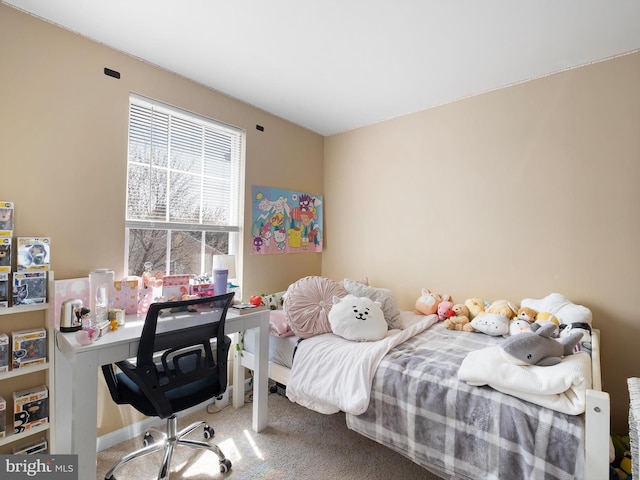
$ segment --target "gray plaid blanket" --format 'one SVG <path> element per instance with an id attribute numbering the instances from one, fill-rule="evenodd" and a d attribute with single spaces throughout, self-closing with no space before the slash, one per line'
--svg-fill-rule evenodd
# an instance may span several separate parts
<path id="1" fill-rule="evenodd" d="M 368 411 L 360 415 L 347 415 L 347 425 L 351 429 L 399 452 L 438 476 L 447 479 L 583 479 L 584 475 L 583 415 L 573 416 L 538 406 L 499 392 L 487 386 L 473 387 L 457 379 L 457 372 L 462 361 L 470 351 L 498 344 L 503 339 L 482 334 L 446 330 L 441 322 L 391 350 L 382 360 L 375 374 Z"/>

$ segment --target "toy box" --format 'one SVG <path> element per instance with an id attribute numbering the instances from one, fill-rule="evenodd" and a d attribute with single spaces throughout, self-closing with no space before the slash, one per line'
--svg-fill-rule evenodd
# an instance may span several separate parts
<path id="1" fill-rule="evenodd" d="M 47 299 L 47 272 L 17 272 L 13 274 L 12 306 L 21 305 L 25 305 L 46 303 Z"/>
<path id="2" fill-rule="evenodd" d="M 188 295 L 190 290 L 190 275 L 168 275 L 163 277 L 162 295 L 166 301 L 180 300 L 184 295 Z"/>
<path id="3" fill-rule="evenodd" d="M 33 455 L 31 454 L 43 454 L 48 453 L 48 445 L 46 439 L 43 437 L 41 437 L 35 441 L 16 447 L 12 449 L 13 454 Z"/>
<path id="4" fill-rule="evenodd" d="M 191 295 L 195 295 L 199 297 L 209 297 L 214 296 L 214 283 L 200 283 L 198 284 L 190 284 L 190 291 Z"/>
<path id="5" fill-rule="evenodd" d="M 4 438 L 6 434 L 6 402 L 3 397 L 0 396 L 0 438 Z"/>
<path id="6" fill-rule="evenodd" d="M 13 357 L 12 368 L 16 369 L 38 364 L 46 363 L 47 355 L 47 341 L 45 329 L 35 329 L 31 330 L 12 331 L 12 347 Z"/>
<path id="7" fill-rule="evenodd" d="M 20 433 L 36 426 L 48 423 L 48 388 L 44 385 L 19 391 L 13 393 L 14 407 L 14 433 Z"/>
<path id="8" fill-rule="evenodd" d="M 5 333 L 0 333 L 0 372 L 5 372 L 9 371 L 9 358 L 10 354 L 9 341 L 9 336 Z"/>
<path id="9" fill-rule="evenodd" d="M 13 225 L 14 207 L 13 202 L 0 201 L 0 236 L 12 237 L 13 233 Z"/>
<path id="10" fill-rule="evenodd" d="M 50 264 L 50 237 L 18 237 L 16 246 L 17 252 L 17 271 L 44 271 L 49 270 Z"/>
<path id="11" fill-rule="evenodd" d="M 12 241 L 11 237 L 5 236 L 0 236 L 0 272 L 11 272 L 11 245 Z"/>
<path id="12" fill-rule="evenodd" d="M 4 272 L 0 272 L 0 308 L 7 308 L 9 305 L 9 273 Z"/>

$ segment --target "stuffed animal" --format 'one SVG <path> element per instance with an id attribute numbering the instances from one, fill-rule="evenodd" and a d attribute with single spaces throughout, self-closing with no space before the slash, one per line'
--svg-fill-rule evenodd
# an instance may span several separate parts
<path id="1" fill-rule="evenodd" d="M 582 332 L 577 331 L 571 333 L 565 338 L 558 340 L 551 338 L 554 328 L 554 324 L 546 324 L 535 332 L 527 333 L 511 336 L 505 340 L 500 345 L 504 352 L 506 357 L 517 365 L 551 366 L 560 363 L 562 357 L 572 354 L 574 348 L 582 336 Z"/>
<path id="2" fill-rule="evenodd" d="M 484 312 L 485 308 L 485 303 L 482 299 L 478 298 L 473 298 L 465 300 L 464 304 L 469 310 L 470 314 L 469 318 L 472 319 L 476 317 L 479 313 Z"/>
<path id="3" fill-rule="evenodd" d="M 522 319 L 518 316 L 511 320 L 509 327 L 509 335 L 516 335 L 525 332 L 532 332 L 531 324 L 526 320 Z"/>
<path id="4" fill-rule="evenodd" d="M 560 330 L 559 337 L 562 338 L 568 337 L 570 333 L 574 331 L 582 331 L 582 337 L 576 346 L 575 351 L 587 351 L 591 356 L 592 348 L 592 330 L 590 325 L 586 323 L 574 323 L 572 324 L 563 324 L 559 326 Z"/>
<path id="5" fill-rule="evenodd" d="M 470 315 L 468 307 L 463 304 L 456 304 L 450 309 L 454 314 L 444 321 L 444 325 L 447 329 L 454 330 L 460 330 L 473 332 L 474 330 L 470 323 L 469 315 Z"/>
<path id="6" fill-rule="evenodd" d="M 552 338 L 557 338 L 560 332 L 559 327 L 560 323 L 558 319 L 552 314 L 548 312 L 539 312 L 536 316 L 535 320 L 531 325 L 531 330 L 536 331 L 542 326 L 546 324 L 553 324 L 555 328 L 552 334 Z"/>
<path id="7" fill-rule="evenodd" d="M 483 313 L 483 314 L 476 316 L 470 323 L 474 330 L 483 333 L 493 336 L 507 336 L 509 333 L 509 325 L 510 319 L 504 315 L 493 313 Z"/>
<path id="8" fill-rule="evenodd" d="M 523 299 L 520 306 L 532 308 L 538 312 L 548 312 L 556 316 L 560 324 L 585 323 L 592 325 L 592 313 L 587 307 L 573 303 L 563 295 L 556 293 L 552 293 L 541 299 Z"/>
<path id="9" fill-rule="evenodd" d="M 486 307 L 484 311 L 486 315 L 486 313 L 498 314 L 502 315 L 506 317 L 510 320 L 516 316 L 518 311 L 518 307 L 510 301 L 504 300 L 496 300 L 489 305 L 489 307 Z"/>
<path id="10" fill-rule="evenodd" d="M 454 305 L 452 301 L 448 300 L 443 300 L 438 304 L 437 311 L 438 321 L 444 321 L 454 315 L 452 308 Z"/>
<path id="11" fill-rule="evenodd" d="M 537 312 L 534 310 L 530 308 L 526 307 L 522 307 L 517 310 L 516 318 L 523 320 L 530 324 L 534 322 L 536 318 Z"/>
<path id="12" fill-rule="evenodd" d="M 333 296 L 333 306 L 330 311 L 328 317 L 331 328 L 333 333 L 348 340 L 359 341 L 372 341 L 379 340 L 385 337 L 388 329 L 387 323 L 385 319 L 382 311 L 380 302 L 375 302 L 367 297 L 357 297 L 351 293 L 343 297 Z"/>
<path id="13" fill-rule="evenodd" d="M 427 289 L 422 288 L 421 292 L 421 296 L 417 300 L 415 306 L 415 313 L 419 314 L 428 315 L 436 313 L 438 305 L 441 301 L 446 300 L 448 301 L 451 300 L 450 295 L 442 295 L 434 293 Z"/>

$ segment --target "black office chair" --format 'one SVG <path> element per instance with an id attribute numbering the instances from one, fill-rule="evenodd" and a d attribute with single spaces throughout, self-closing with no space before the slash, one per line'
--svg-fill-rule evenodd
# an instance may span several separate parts
<path id="1" fill-rule="evenodd" d="M 151 304 L 146 316 L 135 362 L 127 360 L 115 363 L 120 371 L 116 373 L 113 365 L 104 365 L 102 370 L 112 397 L 117 404 L 129 404 L 146 416 L 156 416 L 167 420 L 166 433 L 152 428 L 145 433 L 142 448 L 125 456 L 110 469 L 105 476 L 105 480 L 115 480 L 114 472 L 120 467 L 133 459 L 160 450 L 164 450 L 164 458 L 157 478 L 163 480 L 169 477 L 171 459 L 174 449 L 178 445 L 210 450 L 218 456 L 220 472 L 225 473 L 231 468 L 231 463 L 216 445 L 183 438 L 200 426 L 204 426 L 204 439 L 214 438 L 214 431 L 205 421 L 197 422 L 177 432 L 177 413 L 223 394 L 227 386 L 227 358 L 231 341 L 224 333 L 226 314 L 235 294 L 230 294 L 180 301 Z M 161 434 L 161 439 L 154 439 L 151 431 Z M 215 357 L 210 345 L 214 339 Z"/>

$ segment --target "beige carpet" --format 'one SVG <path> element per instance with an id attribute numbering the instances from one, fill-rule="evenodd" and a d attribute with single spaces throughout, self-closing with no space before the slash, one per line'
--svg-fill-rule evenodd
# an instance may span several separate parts
<path id="1" fill-rule="evenodd" d="M 238 480 L 267 479 L 289 480 L 294 479 L 317 480 L 329 479 L 368 480 L 411 479 L 434 480 L 438 478 L 403 456 L 352 431 L 346 427 L 344 414 L 322 415 L 290 402 L 287 398 L 272 393 L 269 397 L 269 419 L 267 428 L 258 434 L 251 429 L 252 404 L 239 409 L 229 406 L 216 413 L 199 412 L 183 417 L 179 423 L 179 428 L 199 419 L 207 420 L 216 431 L 215 441 L 233 464 L 231 471 L 225 474 L 219 473 L 217 457 L 212 452 L 181 448 L 173 455 L 171 480 L 234 479 Z M 117 480 L 139 480 L 156 479 L 160 458 L 156 455 L 150 455 L 133 461 L 121 469 L 117 476 Z M 135 439 L 116 445 L 98 454 L 98 479 L 103 479 L 106 472 L 121 456 L 141 446 L 141 439 Z M 200 429 L 190 435 L 195 439 L 200 439 L 202 434 Z"/>

